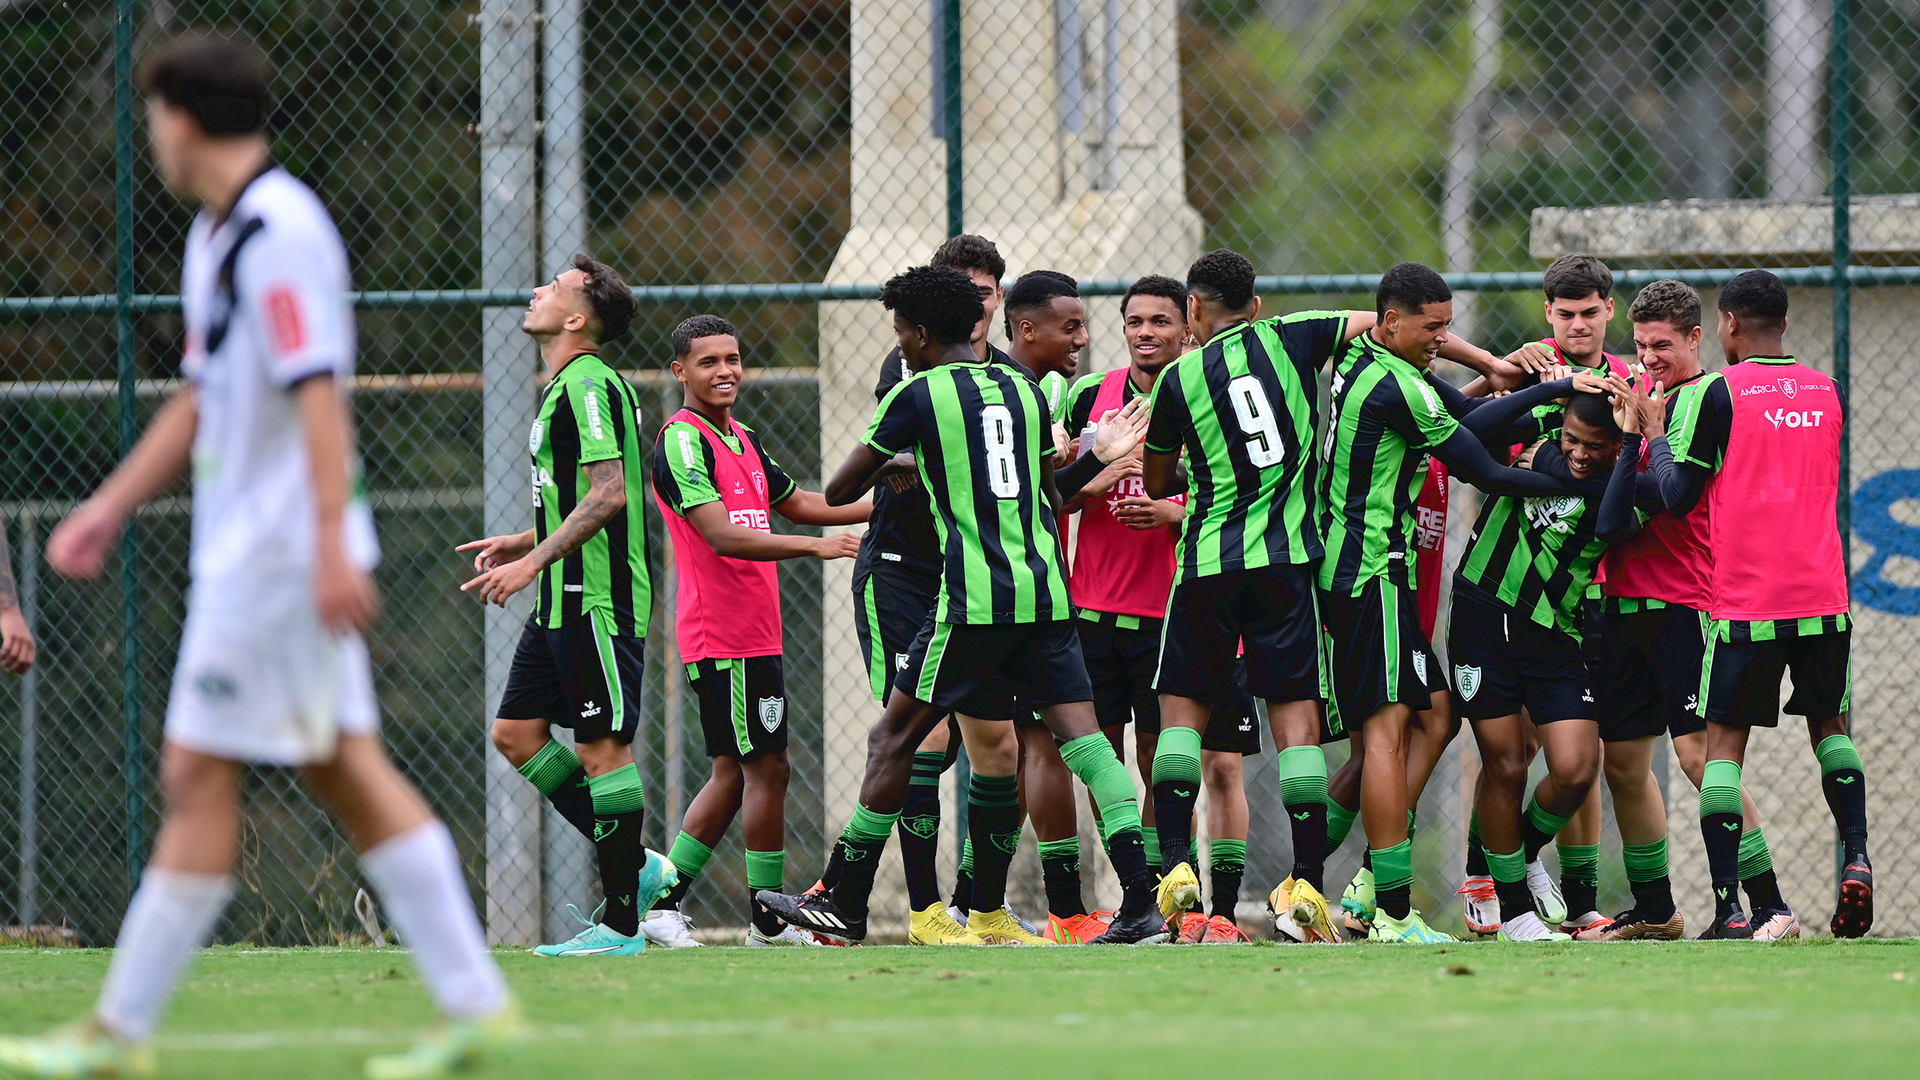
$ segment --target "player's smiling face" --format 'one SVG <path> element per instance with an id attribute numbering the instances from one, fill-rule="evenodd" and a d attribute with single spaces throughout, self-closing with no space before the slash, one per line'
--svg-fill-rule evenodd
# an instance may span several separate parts
<path id="1" fill-rule="evenodd" d="M 1613 299 L 1601 299 L 1597 292 L 1578 299 L 1553 298 L 1545 302 L 1545 311 L 1556 343 L 1565 357 L 1588 367 L 1595 367 L 1603 348 L 1605 328 L 1614 314 L 1615 306 Z"/>
<path id="2" fill-rule="evenodd" d="M 1634 336 L 1638 361 L 1643 366 L 1649 387 L 1656 383 L 1670 388 L 1698 374 L 1700 370 L 1698 353 L 1703 331 L 1698 325 L 1683 333 L 1667 321 L 1635 323 Z"/>
<path id="3" fill-rule="evenodd" d="M 1560 443 L 1571 473 L 1577 479 L 1587 479 L 1611 466 L 1618 457 L 1620 446 L 1620 437 L 1585 422 L 1570 412 L 1563 419 Z"/>
<path id="4" fill-rule="evenodd" d="M 1396 355 L 1423 368 L 1429 367 L 1448 339 L 1448 331 L 1454 316 L 1453 301 L 1450 299 L 1426 304 L 1408 313 L 1389 307 L 1384 318 L 1375 329 L 1375 339 Z"/>
<path id="5" fill-rule="evenodd" d="M 1184 310 L 1172 300 L 1161 296 L 1139 294 L 1129 299 L 1123 318 L 1123 327 L 1131 364 L 1144 371 L 1157 372 L 1182 354 L 1188 327 Z"/>
<path id="6" fill-rule="evenodd" d="M 1089 342 L 1084 302 L 1078 298 L 1059 296 L 1052 299 L 1046 308 L 1021 319 L 1014 329 L 1023 339 L 1027 353 L 1039 367 L 1042 374 L 1051 373 L 1071 374 L 1077 366 L 1080 352 Z"/>
<path id="7" fill-rule="evenodd" d="M 691 342 L 688 355 L 672 362 L 673 375 L 682 383 L 691 402 L 713 409 L 730 409 L 737 401 L 740 386 L 743 381 L 744 366 L 737 338 L 725 334 L 696 338 Z"/>

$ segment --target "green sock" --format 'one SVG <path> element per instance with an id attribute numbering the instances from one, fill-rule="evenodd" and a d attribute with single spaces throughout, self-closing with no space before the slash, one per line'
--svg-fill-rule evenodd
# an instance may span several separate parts
<path id="1" fill-rule="evenodd" d="M 1217 838 L 1210 841 L 1208 854 L 1210 882 L 1212 890 L 1211 914 L 1233 920 L 1245 869 L 1247 844 L 1245 839 Z"/>
<path id="2" fill-rule="evenodd" d="M 1486 859 L 1499 900 L 1502 922 L 1534 910 L 1531 894 L 1526 885 L 1526 860 L 1523 850 L 1501 853 L 1486 849 Z"/>
<path id="3" fill-rule="evenodd" d="M 1703 770 L 1700 794 L 1700 814 L 1703 818 L 1712 814 L 1743 815 L 1741 796 L 1742 770 L 1739 764 L 1726 760 L 1707 761 Z"/>
<path id="4" fill-rule="evenodd" d="M 1863 770 L 1863 763 L 1849 736 L 1845 734 L 1836 734 L 1823 739 L 1816 748 L 1816 756 L 1823 774 L 1831 773 L 1844 769 Z"/>
<path id="5" fill-rule="evenodd" d="M 1774 869 L 1769 846 L 1761 828 L 1755 827 L 1744 831 L 1740 838 L 1738 848 L 1738 875 L 1743 881 Z"/>
<path id="6" fill-rule="evenodd" d="M 1143 846 L 1149 866 L 1156 867 L 1161 866 L 1161 852 L 1157 829 L 1143 826 L 1142 831 Z"/>
<path id="7" fill-rule="evenodd" d="M 974 853 L 972 836 L 963 839 L 962 855 L 958 868 L 961 873 L 971 874 L 974 867 Z"/>
<path id="8" fill-rule="evenodd" d="M 594 841 L 605 901 L 601 922 L 616 932 L 630 936 L 638 933 L 637 893 L 639 872 L 646 857 L 641 832 L 644 821 L 644 789 L 635 765 L 629 764 L 590 780 L 589 787 L 594 813 Z"/>
<path id="9" fill-rule="evenodd" d="M 1665 837 L 1646 845 L 1624 845 L 1622 851 L 1626 874 L 1629 882 L 1650 882 L 1670 875 L 1667 841 Z"/>
<path id="10" fill-rule="evenodd" d="M 584 836 L 591 840 L 594 835 L 594 809 L 588 778 L 572 747 L 558 741 L 550 740 L 517 770 L 531 782 L 560 814 Z"/>
<path id="11" fill-rule="evenodd" d="M 858 919 L 865 919 L 877 867 L 887 842 L 900 816 L 899 812 L 879 813 L 857 803 L 839 841 L 844 863 L 840 880 L 833 892 L 833 900 L 843 913 Z"/>
<path id="12" fill-rule="evenodd" d="M 770 937 L 777 935 L 782 929 L 782 921 L 756 899 L 759 890 L 783 891 L 785 850 L 763 851 L 748 850 L 744 853 L 752 923 L 764 935 Z"/>
<path id="13" fill-rule="evenodd" d="M 1062 839 L 1036 842 L 1043 873 L 1043 883 L 1048 899 L 1048 913 L 1063 917 L 1086 914 L 1080 879 L 1080 844 L 1077 836 Z"/>
<path id="14" fill-rule="evenodd" d="M 1738 909 L 1739 856 L 1740 838 L 1744 821 L 1741 793 L 1741 766 L 1731 760 L 1715 759 L 1706 762 L 1702 774 L 1699 808 L 1704 846 L 1708 857 L 1710 879 L 1715 896 L 1717 917 L 1728 916 Z"/>
<path id="15" fill-rule="evenodd" d="M 1160 732 L 1151 771 L 1152 787 L 1155 804 L 1155 823 L 1162 851 L 1162 868 L 1192 861 L 1191 845 L 1194 810 L 1202 783 L 1200 731 L 1169 725 Z"/>
<path id="16" fill-rule="evenodd" d="M 1850 738 L 1843 733 L 1824 738 L 1815 750 L 1822 773 L 1822 790 L 1842 839 L 1845 857 L 1849 863 L 1866 855 L 1868 826 L 1863 763 Z"/>
<path id="17" fill-rule="evenodd" d="M 676 838 L 667 855 L 669 861 L 673 863 L 678 873 L 678 883 L 663 897 L 654 904 L 654 909 L 668 909 L 677 908 L 691 886 L 700 875 L 712 855 L 712 849 L 682 830 Z"/>
<path id="18" fill-rule="evenodd" d="M 1291 746 L 1282 749 L 1277 759 L 1279 788 L 1284 812 L 1288 815 L 1294 859 L 1290 876 L 1307 882 L 1317 890 L 1324 889 L 1323 871 L 1327 851 L 1328 775 L 1324 753 L 1320 746 Z"/>
<path id="19" fill-rule="evenodd" d="M 1063 761 L 1072 772 L 1087 785 L 1090 794 L 1101 811 L 1103 838 L 1110 840 L 1117 833 L 1128 828 L 1139 829 L 1141 825 L 1138 802 L 1132 782 L 1104 734 L 1097 732 L 1071 740 L 1059 748 Z"/>
<path id="20" fill-rule="evenodd" d="M 1534 861 L 1542 847 L 1553 841 L 1554 837 L 1570 818 L 1556 815 L 1546 811 L 1538 805 L 1537 801 L 1530 797 L 1522 817 L 1522 851 L 1528 862 Z"/>
<path id="21" fill-rule="evenodd" d="M 1328 834 L 1326 851 L 1333 853 L 1344 841 L 1350 833 L 1358 815 L 1358 808 L 1349 809 L 1330 799 L 1327 810 Z"/>
<path id="22" fill-rule="evenodd" d="M 1526 816 L 1529 823 L 1536 829 L 1550 838 L 1563 829 L 1571 817 L 1562 817 L 1546 811 L 1535 801 L 1530 800 L 1526 808 Z"/>
<path id="23" fill-rule="evenodd" d="M 1396 919 L 1407 919 L 1410 909 L 1410 890 L 1412 874 L 1411 841 L 1403 841 L 1387 849 L 1374 849 L 1370 851 L 1375 879 L 1376 903 L 1387 916 Z"/>
<path id="24" fill-rule="evenodd" d="M 1498 883 L 1525 883 L 1526 864 L 1522 852 L 1518 850 L 1510 853 L 1499 853 L 1487 849 L 1486 857 L 1491 877 Z"/>
<path id="25" fill-rule="evenodd" d="M 1570 912 L 1576 915 L 1598 909 L 1599 845 L 1558 844 L 1558 850 L 1562 890 Z"/>

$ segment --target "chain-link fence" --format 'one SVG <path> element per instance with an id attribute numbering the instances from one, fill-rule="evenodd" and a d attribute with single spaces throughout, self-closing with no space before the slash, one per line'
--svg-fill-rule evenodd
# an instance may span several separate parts
<path id="1" fill-rule="evenodd" d="M 644 316 L 611 358 L 640 386 L 651 424 L 679 406 L 665 337 L 682 317 L 712 309 L 740 324 L 752 375 L 739 412 L 806 487 L 864 431 L 888 325 L 871 300 L 879 280 L 925 257 L 956 225 L 996 240 L 1014 272 L 1053 266 L 1092 284 L 1090 371 L 1125 364 L 1114 294 L 1139 273 L 1175 274 L 1213 245 L 1245 251 L 1265 275 L 1266 310 L 1369 303 L 1373 277 L 1394 261 L 1417 258 L 1464 277 L 1459 330 L 1498 352 L 1545 335 L 1537 272 L 1551 256 L 1589 250 L 1620 274 L 1608 348 L 1632 352 L 1625 305 L 1655 269 L 1679 269 L 1706 286 L 1745 266 L 1794 267 L 1792 347 L 1851 382 L 1857 737 L 1869 774 L 1886 932 L 1911 933 L 1919 883 L 1899 855 L 1920 828 L 1910 772 L 1911 617 L 1920 616 L 1920 475 L 1903 349 L 1919 304 L 1920 198 L 1920 142 L 1920 9 L 1898 0 L 1616 0 L 1574 12 L 1539 0 L 1051 0 L 773 0 L 635 5 L 582 0 L 292 0 L 271 4 L 0 1 L 0 507 L 42 656 L 31 674 L 0 685 L 0 913 L 109 940 L 156 823 L 155 756 L 185 582 L 186 496 L 149 507 L 105 582 L 79 585 L 50 574 L 39 552 L 50 527 L 103 477 L 177 378 L 181 323 L 173 299 L 188 212 L 163 191 L 148 162 L 130 65 L 150 43 L 195 27 L 245 32 L 276 68 L 275 156 L 319 191 L 345 235 L 362 298 L 357 418 L 385 548 L 385 614 L 371 637 L 388 738 L 398 759 L 449 819 L 496 938 L 518 942 L 560 931 L 564 904 L 592 900 L 591 852 L 485 744 L 519 614 L 483 611 L 460 592 L 459 541 L 525 527 L 523 455 L 538 367 L 514 309 L 575 250 L 591 250 L 639 286 Z M 792 563 L 781 568 L 794 762 L 788 821 L 791 875 L 809 874 L 851 805 L 874 707 L 853 633 L 846 564 Z M 251 775 L 241 900 L 223 934 L 273 944 L 333 940 L 355 931 L 351 852 L 286 772 Z M 1833 840 L 1811 757 L 1792 722 L 1757 737 L 1748 772 L 1789 898 L 1813 926 L 1831 907 Z M 663 558 L 648 651 L 645 732 L 635 749 L 649 793 L 648 845 L 665 848 L 706 773 L 697 720 L 672 641 L 671 562 Z M 1422 802 L 1417 903 L 1452 913 L 1475 753 L 1464 736 L 1448 754 Z M 1246 769 L 1254 820 L 1246 899 L 1254 905 L 1290 861 L 1270 751 Z M 746 877 L 735 832 L 689 899 L 703 926 L 743 924 Z M 1707 911 L 1692 788 L 1674 768 L 1667 789 L 1682 904 Z M 1015 907 L 1044 909 L 1030 840 L 1015 869 Z M 1852 183 L 1851 253 L 1832 231 L 1835 176 Z M 1602 905 L 1625 900 L 1616 836 L 1608 824 Z M 1457 553 L 1475 505 L 1462 490 L 1452 520 Z M 958 821 L 949 798 L 943 877 L 950 882 Z M 1328 873 L 1341 881 L 1359 855 L 1350 842 Z M 1853 28 L 1833 47 L 1837 7 Z"/>

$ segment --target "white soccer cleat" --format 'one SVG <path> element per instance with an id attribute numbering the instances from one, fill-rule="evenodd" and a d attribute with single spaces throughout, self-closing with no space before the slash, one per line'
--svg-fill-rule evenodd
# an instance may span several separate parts
<path id="1" fill-rule="evenodd" d="M 750 926 L 743 944 L 747 947 L 825 947 L 823 943 L 810 933 L 804 932 L 792 926 L 783 925 L 779 933 L 770 936 L 763 934 L 756 926 Z"/>
<path id="2" fill-rule="evenodd" d="M 1489 876 L 1468 877 L 1457 892 L 1463 898 L 1464 922 L 1468 931 L 1476 935 L 1487 936 L 1497 933 L 1501 924 L 1500 907 L 1494 880 Z"/>
<path id="3" fill-rule="evenodd" d="M 641 931 L 651 945 L 669 948 L 701 947 L 702 943 L 691 934 L 692 924 L 690 918 L 677 909 L 655 909 L 645 913 L 640 925 Z"/>
<path id="4" fill-rule="evenodd" d="M 1604 926 L 1614 921 L 1595 910 L 1591 910 L 1583 914 L 1575 916 L 1571 916 L 1561 923 L 1560 930 L 1564 933 L 1571 935 L 1576 935 L 1583 931 L 1596 926 Z"/>
<path id="5" fill-rule="evenodd" d="M 1542 861 L 1537 858 L 1526 866 L 1526 882 L 1541 921 L 1549 925 L 1560 923 L 1566 919 L 1568 914 L 1566 903 L 1557 881 L 1548 871 Z"/>
<path id="6" fill-rule="evenodd" d="M 1549 929 L 1537 913 L 1529 911 L 1504 921 L 1497 934 L 1498 940 L 1520 942 L 1563 942 L 1572 940 L 1570 935 Z"/>

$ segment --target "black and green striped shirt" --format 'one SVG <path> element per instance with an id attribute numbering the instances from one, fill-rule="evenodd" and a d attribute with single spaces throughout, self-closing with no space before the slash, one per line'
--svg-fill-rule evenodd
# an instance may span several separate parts
<path id="1" fill-rule="evenodd" d="M 1304 564 L 1321 557 L 1322 547 L 1312 508 L 1317 463 L 1311 450 L 1317 421 L 1317 372 L 1338 346 L 1349 319 L 1348 312 L 1313 311 L 1235 325 L 1169 366 L 1154 386 L 1147 449 L 1161 454 L 1185 449 L 1191 481 L 1190 508 L 1180 543 L 1179 580 L 1281 564 Z"/>
<path id="2" fill-rule="evenodd" d="M 552 630 L 591 611 L 610 621 L 616 636 L 644 636 L 651 616 L 651 556 L 643 512 L 647 499 L 639 398 L 629 383 L 597 356 L 586 354 L 571 360 L 546 387 L 529 439 L 536 538 L 542 542 L 557 529 L 592 487 L 584 466 L 601 461 L 620 460 L 624 471 L 626 506 L 575 551 L 543 570 L 538 578 L 533 620 Z"/>
<path id="3" fill-rule="evenodd" d="M 1044 394 L 1032 378 L 1000 365 L 961 363 L 937 367 L 899 384 L 880 404 L 864 442 L 885 456 L 911 451 L 933 506 L 943 558 L 942 579 L 934 613 L 937 621 L 964 624 L 1032 623 L 1069 619 L 1072 613 L 1054 510 L 1042 489 L 1043 459 L 1053 453 L 1051 419 Z"/>
<path id="4" fill-rule="evenodd" d="M 1511 608 L 1538 624 L 1579 638 L 1582 602 L 1608 545 L 1597 538 L 1601 495 L 1570 494 L 1544 497 L 1499 496 L 1485 500 L 1456 574 L 1456 590 L 1475 590 L 1483 598 Z"/>
<path id="5" fill-rule="evenodd" d="M 1379 576 L 1404 589 L 1414 590 L 1415 504 L 1429 468 L 1426 450 L 1444 443 L 1460 426 L 1429 381 L 1436 377 L 1388 351 L 1365 332 L 1349 342 L 1336 367 L 1330 398 L 1330 412 L 1323 448 L 1320 515 L 1325 552 L 1318 574 L 1318 587 L 1338 594 L 1359 596 L 1370 580 Z"/>

